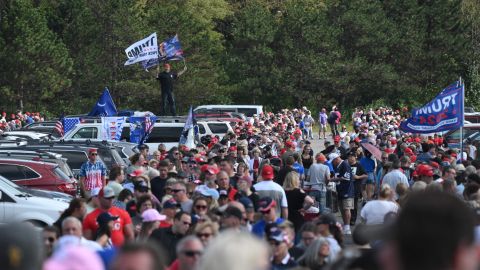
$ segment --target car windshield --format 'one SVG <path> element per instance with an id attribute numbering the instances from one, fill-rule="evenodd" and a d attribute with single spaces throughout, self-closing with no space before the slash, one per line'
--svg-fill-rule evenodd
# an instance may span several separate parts
<path id="1" fill-rule="evenodd" d="M 24 193 L 26 191 L 22 191 L 21 187 L 15 184 L 11 181 L 1 176 L 0 177 L 0 189 L 4 192 L 6 192 L 10 194 L 11 195 L 19 195 Z"/>

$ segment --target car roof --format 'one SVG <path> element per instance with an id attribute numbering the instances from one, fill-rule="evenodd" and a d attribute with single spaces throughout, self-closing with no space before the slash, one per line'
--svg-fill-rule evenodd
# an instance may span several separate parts
<path id="1" fill-rule="evenodd" d="M 33 160 L 16 159 L 14 158 L 0 157 L 0 163 L 18 164 L 25 165 L 31 164 L 42 165 L 53 167 L 57 167 L 58 165 L 58 164 L 50 162 Z"/>

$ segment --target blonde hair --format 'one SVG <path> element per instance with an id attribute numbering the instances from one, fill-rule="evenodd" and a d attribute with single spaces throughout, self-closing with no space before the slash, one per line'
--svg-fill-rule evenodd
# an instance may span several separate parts
<path id="1" fill-rule="evenodd" d="M 213 236 L 216 236 L 218 233 L 219 227 L 218 223 L 210 221 L 206 221 L 204 222 L 200 222 L 196 224 L 194 231 L 195 233 L 199 233 L 205 229 L 207 228 L 211 228 Z"/>
<path id="2" fill-rule="evenodd" d="M 297 188 L 299 188 L 300 184 L 300 177 L 298 173 L 294 171 L 290 172 L 286 175 L 283 187 L 286 190 L 291 190 Z"/>
<path id="3" fill-rule="evenodd" d="M 393 194 L 394 191 L 393 190 L 388 184 L 383 184 L 381 187 L 379 194 L 380 197 L 385 198 L 390 198 Z"/>
<path id="4" fill-rule="evenodd" d="M 266 243 L 250 234 L 246 232 L 227 231 L 222 233 L 212 240 L 201 258 L 197 270 L 223 270 L 227 269 L 232 270 L 248 270 L 265 269 L 269 264 L 269 249 Z"/>

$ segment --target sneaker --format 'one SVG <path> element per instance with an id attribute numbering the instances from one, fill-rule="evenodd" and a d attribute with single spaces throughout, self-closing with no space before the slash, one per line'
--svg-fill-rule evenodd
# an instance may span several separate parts
<path id="1" fill-rule="evenodd" d="M 346 229 L 344 229 L 343 234 L 346 235 L 351 235 L 352 234 L 350 228 Z"/>

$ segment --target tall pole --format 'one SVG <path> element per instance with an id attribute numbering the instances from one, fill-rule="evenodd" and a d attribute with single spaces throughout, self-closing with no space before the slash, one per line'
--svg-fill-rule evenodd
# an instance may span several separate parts
<path id="1" fill-rule="evenodd" d="M 465 98 L 464 87 L 464 81 L 463 83 L 461 76 L 459 79 L 459 83 L 462 88 L 462 105 L 461 109 L 462 111 L 462 115 L 460 131 L 460 161 L 463 162 L 463 155 L 464 149 L 463 150 L 464 143 L 463 145 L 464 136 L 463 132 L 464 120 L 464 102 Z"/>

